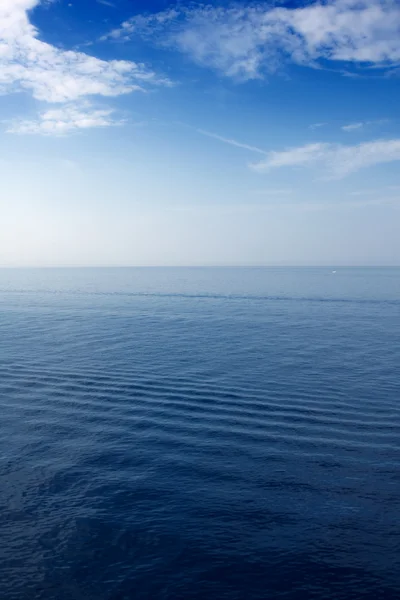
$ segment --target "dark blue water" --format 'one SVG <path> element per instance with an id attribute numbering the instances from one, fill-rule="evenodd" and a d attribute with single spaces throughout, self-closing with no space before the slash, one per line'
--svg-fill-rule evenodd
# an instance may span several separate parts
<path id="1" fill-rule="evenodd" d="M 400 269 L 267 269 L 74 269 L 68 270 L 0 270 L 0 600 L 134 600 L 396 599 L 400 598 Z"/>

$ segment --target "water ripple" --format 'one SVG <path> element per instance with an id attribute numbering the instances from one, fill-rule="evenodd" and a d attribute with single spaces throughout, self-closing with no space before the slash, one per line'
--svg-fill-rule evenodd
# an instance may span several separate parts
<path id="1" fill-rule="evenodd" d="M 304 600 L 397 600 L 400 596 L 400 474 L 400 321 L 397 271 L 374 271 L 374 276 L 357 271 L 331 278 L 319 271 L 301 272 L 240 271 L 190 272 L 99 272 L 0 273 L 0 594 L 1 600 L 235 600 Z"/>

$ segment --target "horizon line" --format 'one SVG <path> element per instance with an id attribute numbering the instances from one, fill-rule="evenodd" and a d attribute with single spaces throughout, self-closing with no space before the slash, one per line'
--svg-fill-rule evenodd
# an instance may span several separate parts
<path id="1" fill-rule="evenodd" d="M 6 270 L 39 269 L 148 269 L 182 269 L 214 269 L 229 268 L 233 269 L 268 268 L 356 268 L 400 268 L 400 264 L 341 264 L 337 263 L 315 264 L 282 264 L 273 263 L 269 264 L 246 264 L 242 265 L 230 264 L 220 264 L 210 265 L 206 264 L 192 265 L 159 265 L 155 264 L 145 265 L 105 265 L 67 265 L 0 265 L 0 269 Z"/>

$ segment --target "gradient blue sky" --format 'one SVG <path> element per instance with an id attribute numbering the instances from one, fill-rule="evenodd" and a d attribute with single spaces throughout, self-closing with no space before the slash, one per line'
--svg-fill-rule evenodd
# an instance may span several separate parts
<path id="1" fill-rule="evenodd" d="M 132 0 L 0 0 L 0 266 L 103 265 L 400 265 L 400 3 L 395 0 L 334 0 L 322 2 L 225 2 L 196 3 Z"/>

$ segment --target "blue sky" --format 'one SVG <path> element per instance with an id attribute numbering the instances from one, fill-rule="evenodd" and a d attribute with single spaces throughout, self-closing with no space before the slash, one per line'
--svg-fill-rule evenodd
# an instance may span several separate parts
<path id="1" fill-rule="evenodd" d="M 400 4 L 395 0 L 334 0 L 322 2 L 186 2 L 114 0 L 0 0 L 0 184 L 0 266 L 97 265 L 315 265 L 400 265 Z"/>

